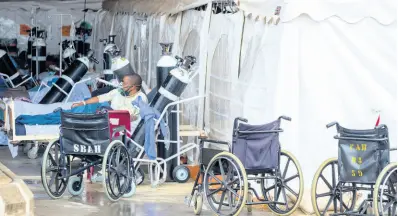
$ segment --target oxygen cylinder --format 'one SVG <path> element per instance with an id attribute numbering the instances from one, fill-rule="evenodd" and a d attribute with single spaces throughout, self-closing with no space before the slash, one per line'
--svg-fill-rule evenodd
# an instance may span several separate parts
<path id="1" fill-rule="evenodd" d="M 40 74 L 40 73 L 45 71 L 46 67 L 46 47 L 45 40 L 42 38 L 35 38 L 37 39 L 33 42 L 32 49 L 32 70 L 33 74 Z"/>
<path id="2" fill-rule="evenodd" d="M 196 62 L 195 57 L 191 56 L 185 57 L 180 66 L 170 71 L 170 72 L 156 94 L 154 98 L 150 103 L 150 106 L 154 108 L 161 113 L 167 105 L 172 102 L 177 101 L 183 92 L 190 81 L 189 72 L 190 67 Z M 134 141 L 144 147 L 145 139 L 145 120 L 141 120 L 137 126 L 132 136 Z M 139 149 L 132 149 L 132 154 L 133 158 L 137 158 Z M 170 172 L 174 167 L 168 169 L 167 176 L 172 176 Z M 170 149 L 176 145 L 170 143 Z M 134 166 L 137 168 L 139 167 L 139 162 L 135 162 L 138 163 Z"/>
<path id="3" fill-rule="evenodd" d="M 157 64 L 157 69 L 156 67 L 157 75 L 157 88 L 159 89 L 166 78 L 169 74 L 170 71 L 177 67 L 177 60 L 172 55 L 171 57 L 171 52 L 173 43 L 160 43 L 160 44 L 162 48 L 162 55 Z"/>
<path id="4" fill-rule="evenodd" d="M 63 55 L 63 59 L 65 63 L 64 68 L 64 69 L 71 65 L 74 60 L 75 60 L 76 56 L 76 50 L 71 47 L 73 46 L 69 45 L 69 47 L 67 47 L 64 51 L 62 55 Z"/>
<path id="5" fill-rule="evenodd" d="M 17 85 L 23 81 L 23 80 L 17 68 L 15 67 L 6 51 L 0 49 L 0 73 L 8 75 L 10 77 L 6 81 L 9 86 L 13 86 L 10 84 L 12 83 L 15 85 Z"/>
<path id="6" fill-rule="evenodd" d="M 131 66 L 129 61 L 126 58 L 119 56 L 112 58 L 112 62 L 111 69 L 116 77 L 119 81 L 122 81 L 123 77 L 126 75 L 134 74 L 134 72 Z"/>
<path id="7" fill-rule="evenodd" d="M 104 77 L 106 81 L 110 81 L 115 78 L 114 77 L 113 71 L 111 70 L 112 66 L 112 59 L 116 54 L 116 56 L 120 54 L 120 52 L 114 42 L 116 35 L 109 35 L 108 40 L 108 42 L 106 39 L 100 40 L 100 42 L 105 41 L 104 45 L 106 45 L 104 49 L 103 57 L 104 61 L 103 67 L 104 71 Z"/>
<path id="8" fill-rule="evenodd" d="M 170 72 L 177 67 L 177 59 L 171 56 L 171 52 L 173 43 L 159 43 L 162 48 L 162 55 L 157 64 L 156 70 L 157 74 L 157 83 L 156 88 L 159 90 L 167 78 Z M 177 145 L 170 145 L 169 149 L 165 149 L 165 144 L 161 142 L 162 143 L 157 143 L 157 156 L 164 159 L 176 153 L 177 153 Z M 168 124 L 170 131 L 170 140 L 178 140 L 177 133 L 177 118 L 176 113 L 171 113 L 168 117 Z M 168 161 L 167 167 L 168 171 L 168 180 L 172 177 L 170 170 L 176 166 L 178 158 Z M 162 138 L 161 134 L 159 138 L 163 140 L 163 136 Z"/>
<path id="9" fill-rule="evenodd" d="M 60 78 L 55 82 L 51 88 L 42 99 L 39 103 L 42 104 L 49 104 L 61 102 L 68 96 L 64 93 L 69 93 L 76 82 L 80 81 L 87 72 L 89 68 L 89 57 L 82 57 L 77 59 L 65 70 Z M 91 57 L 92 54 L 88 55 Z"/>

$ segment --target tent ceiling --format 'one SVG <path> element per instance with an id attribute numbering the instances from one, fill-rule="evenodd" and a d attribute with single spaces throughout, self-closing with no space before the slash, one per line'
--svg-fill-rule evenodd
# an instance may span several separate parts
<path id="1" fill-rule="evenodd" d="M 102 5 L 103 9 L 111 11 L 115 11 L 132 12 L 150 14 L 173 14 L 207 4 L 211 0 L 104 0 Z"/>
<path id="2" fill-rule="evenodd" d="M 385 25 L 389 25 L 396 20 L 396 10 L 398 1 L 394 0 L 307 0 L 233 0 L 238 4 L 240 9 L 245 12 L 245 15 L 252 15 L 252 17 L 264 17 L 274 15 L 275 11 L 278 6 L 282 7 L 280 16 L 283 22 L 291 21 L 301 15 L 306 14 L 316 21 L 321 21 L 333 16 L 336 16 L 349 23 L 360 22 L 363 18 L 370 17 Z M 212 0 L 104 0 L 102 7 L 107 10 L 112 11 L 116 11 L 133 12 L 149 14 L 173 14 L 199 6 L 206 4 Z"/>

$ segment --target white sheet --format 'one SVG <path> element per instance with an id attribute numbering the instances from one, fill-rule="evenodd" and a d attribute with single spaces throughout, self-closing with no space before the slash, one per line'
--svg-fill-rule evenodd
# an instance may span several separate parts
<path id="1" fill-rule="evenodd" d="M 65 103 L 43 104 L 34 104 L 26 102 L 20 101 L 14 101 L 14 118 L 18 117 L 18 116 L 23 114 L 26 115 L 30 115 L 47 114 L 52 112 L 59 107 L 63 109 L 70 109 L 73 102 Z M 59 132 L 59 125 L 25 125 L 26 131 L 26 135 L 49 135 L 58 134 Z"/>
<path id="2" fill-rule="evenodd" d="M 25 125 L 26 133 L 26 135 L 50 135 L 59 134 L 59 129 L 60 125 Z"/>

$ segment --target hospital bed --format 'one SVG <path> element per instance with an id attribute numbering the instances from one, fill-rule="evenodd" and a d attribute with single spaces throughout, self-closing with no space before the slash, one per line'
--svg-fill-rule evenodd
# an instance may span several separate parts
<path id="1" fill-rule="evenodd" d="M 0 105 L 1 109 L 4 109 L 4 127 L 2 128 L 6 133 L 8 137 L 10 144 L 14 145 L 18 145 L 25 144 L 24 150 L 28 155 L 29 159 L 33 159 L 37 158 L 37 156 L 39 145 L 42 145 L 59 138 L 59 125 L 24 125 L 16 124 L 15 120 L 18 116 L 22 114 L 27 115 L 34 115 L 51 113 L 58 108 L 66 109 L 70 109 L 73 102 L 63 103 L 58 103 L 46 105 L 40 104 L 35 104 L 23 101 L 14 100 L 9 98 L 9 99 L 0 101 Z"/>
<path id="2" fill-rule="evenodd" d="M 0 109 L 4 114 L 4 124 L 1 130 L 5 131 L 9 139 L 9 143 L 15 146 L 20 145 L 24 145 L 23 151 L 27 154 L 30 159 L 36 159 L 39 147 L 40 146 L 59 138 L 59 125 L 15 125 L 15 118 L 22 114 L 27 115 L 47 114 L 52 112 L 57 108 L 69 109 L 74 102 L 72 98 L 77 85 L 85 84 L 90 85 L 94 85 L 98 82 L 101 82 L 107 85 L 115 85 L 99 78 L 101 74 L 95 73 L 89 73 L 80 81 L 75 83 L 69 93 L 64 92 L 67 96 L 63 103 L 45 104 L 37 104 L 16 100 L 15 97 L 5 97 L 0 99 Z M 52 88 L 45 82 L 41 82 L 39 89 L 36 94 L 32 99 L 34 102 L 41 89 L 48 88 Z"/>

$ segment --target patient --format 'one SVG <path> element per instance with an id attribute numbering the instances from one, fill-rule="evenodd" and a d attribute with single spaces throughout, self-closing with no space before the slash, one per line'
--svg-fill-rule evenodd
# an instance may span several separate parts
<path id="1" fill-rule="evenodd" d="M 85 101 L 79 103 L 75 103 L 72 105 L 72 109 L 68 110 L 62 109 L 64 112 L 81 113 L 94 113 L 103 107 L 109 107 L 115 110 L 124 110 L 129 111 L 130 115 L 131 125 L 132 132 L 135 129 L 141 119 L 139 113 L 139 109 L 133 106 L 132 103 L 139 96 L 141 96 L 143 102 L 147 103 L 147 98 L 145 94 L 141 90 L 141 85 L 142 81 L 140 76 L 138 74 L 126 75 L 128 76 L 123 77 L 123 81 L 122 88 L 118 89 L 115 89 L 108 93 L 95 97 L 89 99 Z M 45 114 L 33 115 L 19 115 L 15 120 L 16 123 L 22 125 L 57 125 L 61 123 L 61 108 L 57 108 L 57 109 L 50 113 Z M 62 106 L 66 106 L 63 103 Z M 109 102 L 111 103 L 109 106 Z"/>
<path id="2" fill-rule="evenodd" d="M 135 74 L 123 76 L 122 89 L 115 89 L 105 94 L 100 95 L 89 99 L 85 101 L 73 104 L 72 107 L 73 108 L 84 105 L 93 104 L 97 103 L 110 102 L 110 105 L 113 110 L 125 110 L 129 111 L 132 124 L 132 128 L 139 122 L 140 118 L 138 109 L 132 106 L 132 103 L 139 95 L 145 103 L 148 103 L 147 97 L 141 90 L 142 80 L 139 74 L 133 73 Z"/>

